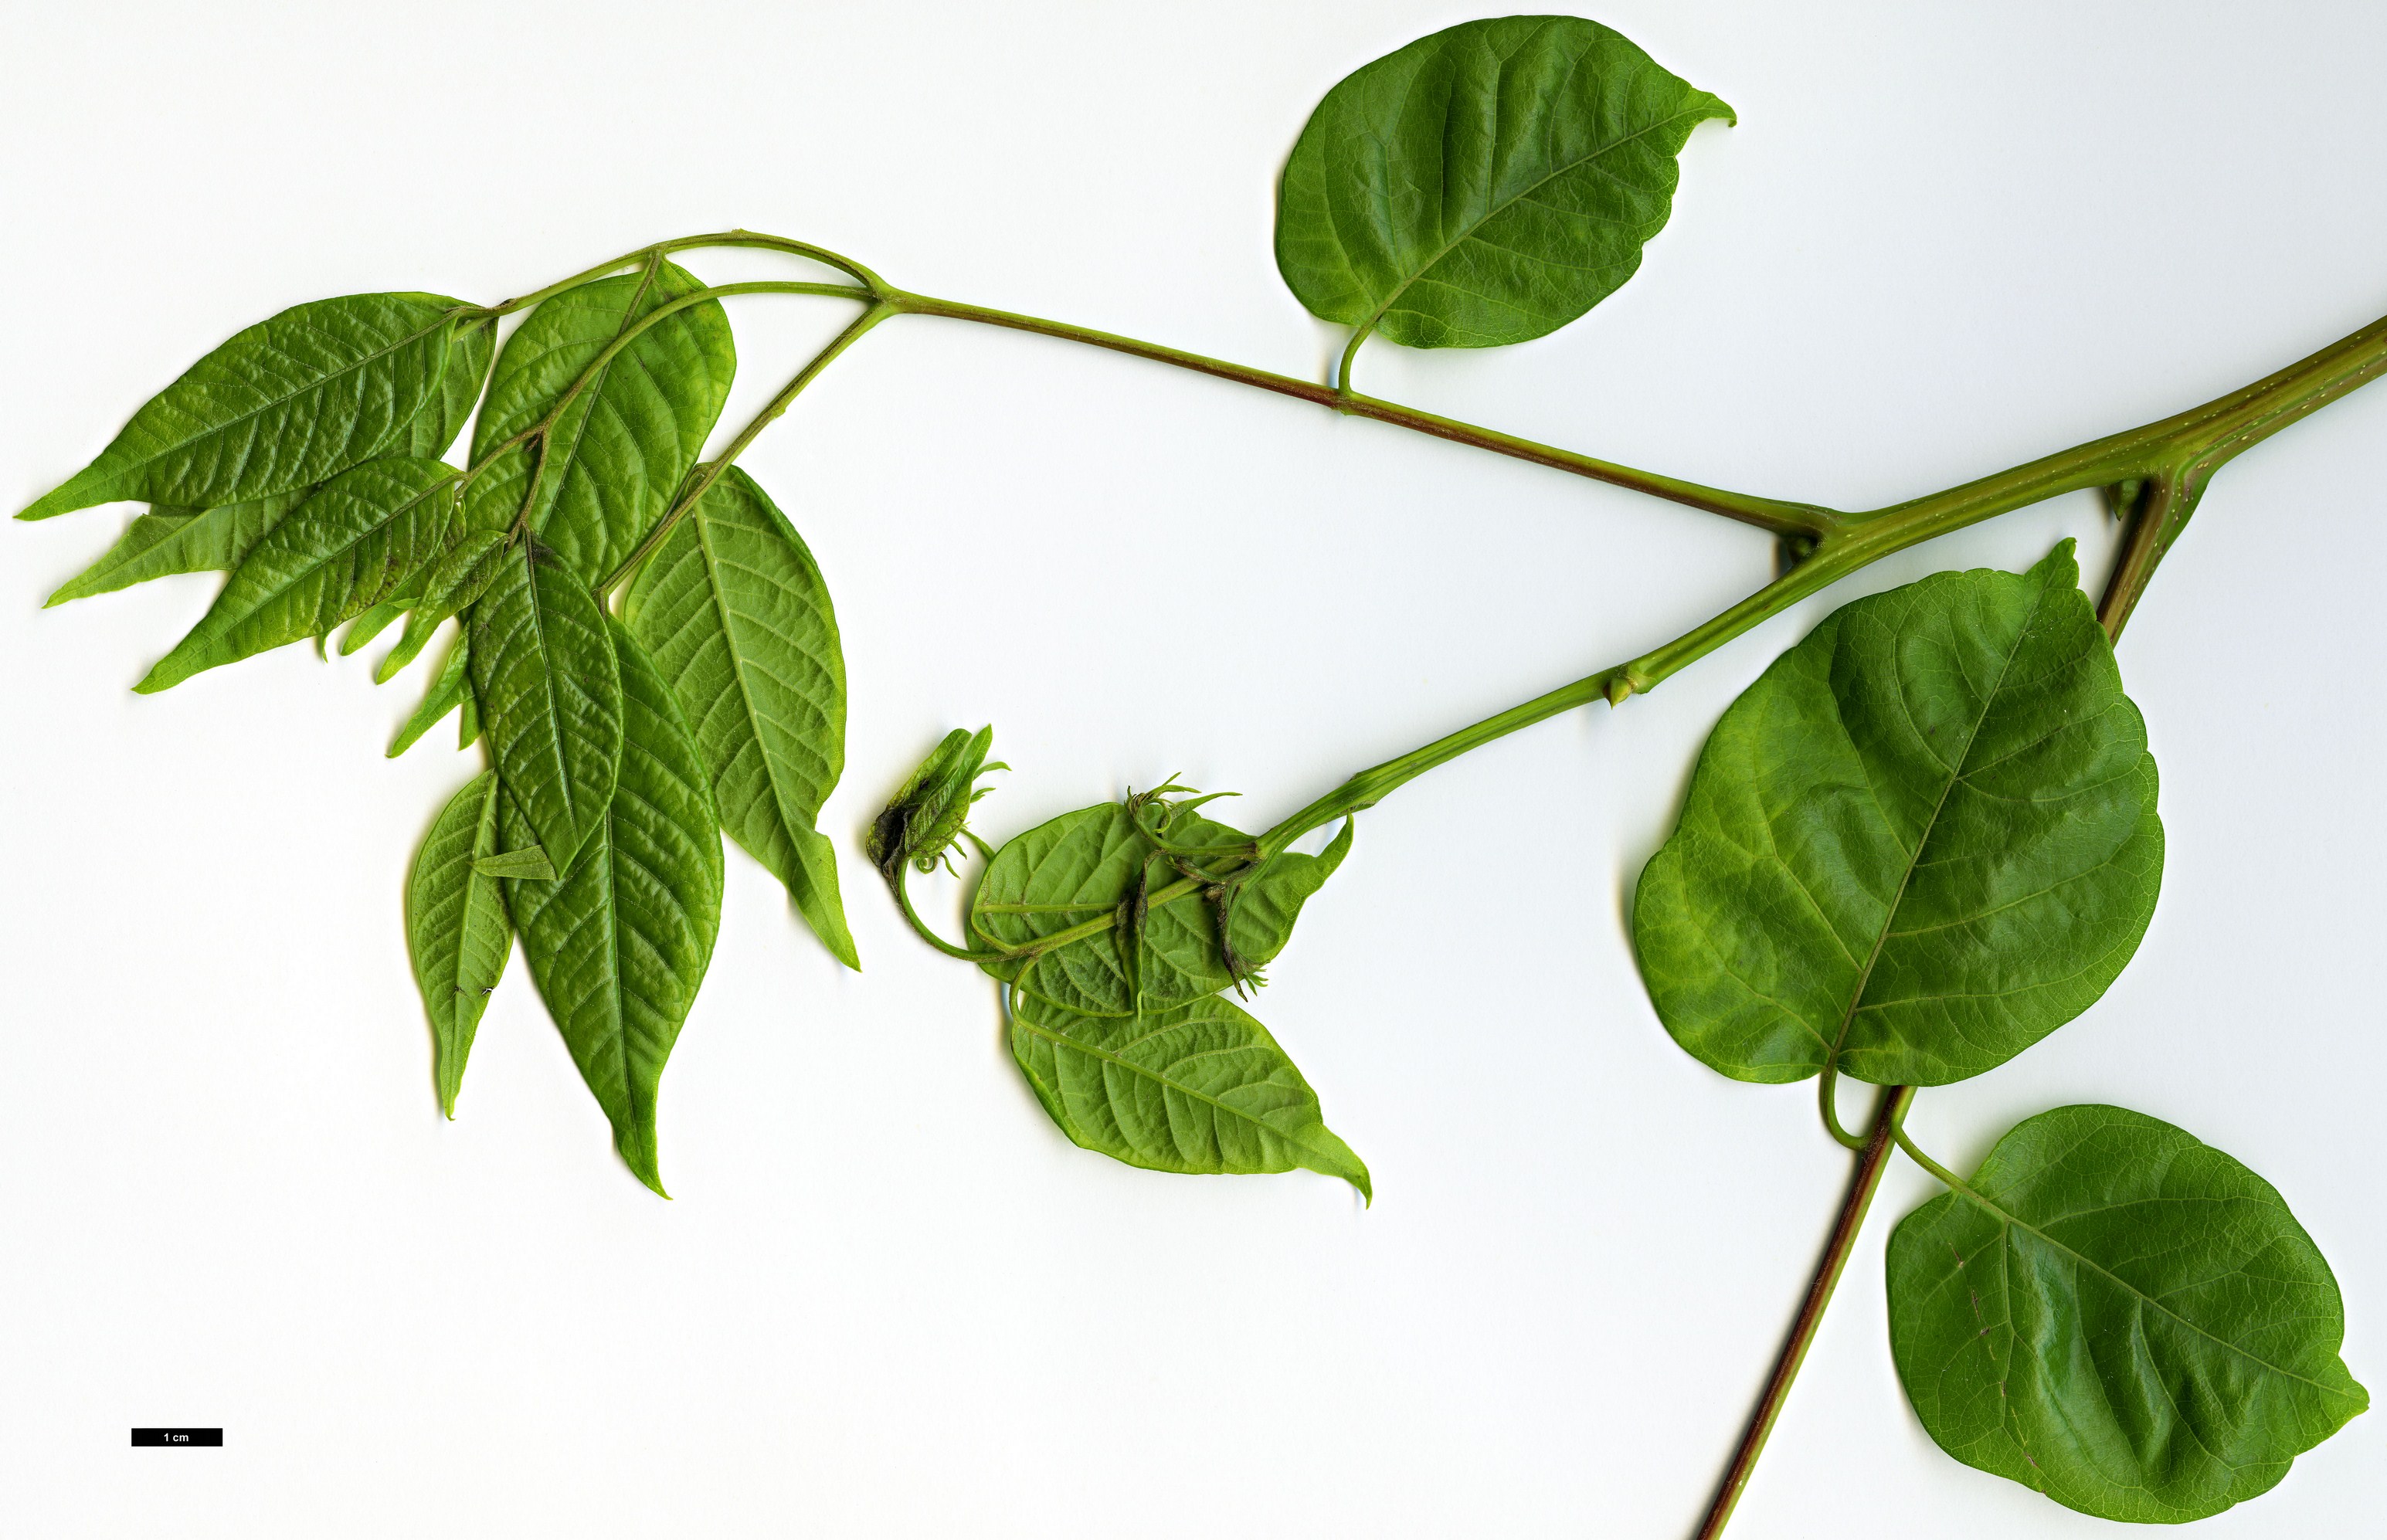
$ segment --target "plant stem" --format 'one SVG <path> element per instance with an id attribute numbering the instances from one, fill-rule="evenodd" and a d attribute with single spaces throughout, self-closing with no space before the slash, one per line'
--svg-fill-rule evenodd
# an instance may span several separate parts
<path id="1" fill-rule="evenodd" d="M 1883 1175 L 1899 1123 L 1915 1094 L 1914 1087 L 1895 1087 L 1885 1092 L 1836 1224 L 1792 1329 L 1704 1521 L 1697 1533 L 1697 1540 L 1715 1540 L 1723 1532 L 1750 1478 L 1832 1298 Z"/>

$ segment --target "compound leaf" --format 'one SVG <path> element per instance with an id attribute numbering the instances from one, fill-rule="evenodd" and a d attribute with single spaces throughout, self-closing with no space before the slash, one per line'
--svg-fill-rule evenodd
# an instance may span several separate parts
<path id="1" fill-rule="evenodd" d="M 1583 314 L 1634 274 L 1645 244 L 1665 225 L 1680 172 L 1674 157 L 1699 121 L 1734 117 L 1726 104 L 1671 74 L 1619 33 L 1591 21 L 1563 17 L 1518 17 L 1465 23 L 1420 40 L 1357 70 L 1329 92 L 1300 135 L 1281 183 L 1275 247 L 1281 272 L 1300 301 L 1318 316 L 1420 347 L 1498 346 L 1542 336 Z"/>
<path id="2" fill-rule="evenodd" d="M 618 788 L 586 844 L 556 881 L 509 881 L 506 896 L 534 978 L 586 1081 L 613 1124 L 616 1148 L 642 1180 L 661 1194 L 655 1117 L 660 1076 L 702 978 L 715 940 L 723 880 L 723 852 L 709 776 L 676 699 L 638 642 L 610 619 L 620 663 L 624 735 Z M 535 838 L 516 802 L 508 800 L 507 844 L 524 847 Z"/>
<path id="3" fill-rule="evenodd" d="M 559 869 L 568 868 L 613 801 L 624 735 L 623 683 L 612 628 L 584 581 L 532 537 L 517 543 L 472 612 L 469 660 L 474 698 L 510 799 L 535 831 L 524 843 L 542 844 Z"/>
<path id="4" fill-rule="evenodd" d="M 436 460 L 388 459 L 369 461 L 335 477 L 259 539 L 196 627 L 134 688 L 143 694 L 162 690 L 204 670 L 306 637 L 323 636 L 343 622 L 364 613 L 398 587 L 443 547 L 453 518 L 453 469 Z"/>
<path id="5" fill-rule="evenodd" d="M 1888 1282 L 1894 1361 L 1913 1406 L 1935 1442 L 1960 1461 L 2023 1483 L 2078 1510 L 2115 1521 L 2178 1523 L 2216 1514 L 2278 1483 L 2292 1461 L 2369 1405 L 2340 1357 L 2343 1311 L 2328 1263 L 2271 1186 L 2234 1159 L 2164 1122 L 2116 1107 L 2076 1105 L 2027 1118 L 1999 1142 L 1966 1189 L 1933 1199 L 1901 1222 L 1888 1246 Z"/>
<path id="6" fill-rule="evenodd" d="M 407 924 L 415 972 L 433 1029 L 436 1079 L 443 1113 L 450 1118 L 475 1032 L 488 995 L 500 979 L 512 947 L 512 934 L 497 879 L 475 869 L 496 848 L 501 794 L 495 772 L 485 772 L 459 791 L 436 820 L 418 854 L 408 890 Z"/>
<path id="7" fill-rule="evenodd" d="M 1702 751 L 1679 826 L 1640 878 L 1633 930 L 1646 981 L 1661 1020 L 1684 1049 L 1729 1077 L 1771 1084 L 1805 1079 L 1830 1066 L 1873 1083 L 1937 1085 L 1964 1079 L 2002 1063 L 2092 1004 L 2133 954 L 2155 905 L 2165 843 L 2141 715 L 2123 692 L 2111 648 L 2082 593 L 2067 540 L 2027 574 L 1950 572 L 1842 607 L 1780 659 L 1725 713 Z"/>
<path id="8" fill-rule="evenodd" d="M 836 621 L 826 584 L 802 540 L 765 493 L 741 470 L 731 467 L 645 563 L 625 603 L 626 625 L 647 648 L 686 709 L 713 776 L 725 830 L 782 881 L 815 934 L 848 967 L 860 966 L 842 910 L 833 845 L 814 827 L 821 806 L 842 773 L 846 680 Z"/>
<path id="9" fill-rule="evenodd" d="M 1188 1174 L 1250 1174 L 1305 1168 L 1343 1179 L 1371 1198 L 1370 1178 L 1365 1165 L 1324 1123 L 1316 1094 L 1261 1023 L 1216 995 L 1130 1017 L 1085 1016 L 1008 991 L 1009 1037 L 1015 1059 L 1050 1117 L 1073 1142 L 1135 1167 Z"/>
<path id="10" fill-rule="evenodd" d="M 183 508 L 208 509 L 299 490 L 376 456 L 405 448 L 417 413 L 438 398 L 456 334 L 470 327 L 461 301 L 430 294 L 393 293 L 351 296 L 297 306 L 238 334 L 207 356 L 142 409 L 94 462 L 18 516 L 36 520 L 109 501 L 142 500 Z"/>
<path id="11" fill-rule="evenodd" d="M 628 274 L 572 289 L 537 306 L 500 352 L 473 441 L 474 463 L 553 415 L 546 432 L 499 456 L 476 480 L 467 499 L 467 525 L 478 529 L 510 529 L 526 511 L 527 525 L 591 585 L 612 574 L 660 518 L 698 456 L 726 397 L 735 369 L 735 351 L 726 317 L 715 299 L 676 311 L 639 333 L 599 370 L 567 406 L 561 403 L 571 387 L 632 322 L 703 284 L 667 261 L 651 271 Z"/>

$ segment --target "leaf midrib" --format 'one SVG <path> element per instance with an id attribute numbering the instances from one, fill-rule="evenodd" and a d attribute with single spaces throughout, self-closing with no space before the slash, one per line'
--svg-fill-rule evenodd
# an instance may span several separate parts
<path id="1" fill-rule="evenodd" d="M 1061 1048 L 1078 1052 L 1118 1067 L 1177 1093 L 1213 1107 L 1271 1136 L 1306 1150 L 1309 1148 L 1295 1137 L 1220 1100 L 1171 1080 L 1113 1052 L 1095 1047 L 1043 1027 L 1014 1011 L 1009 1014 L 1013 1023 Z M 1146 1034 L 1147 1038 L 1168 1029 L 1164 1027 Z"/>

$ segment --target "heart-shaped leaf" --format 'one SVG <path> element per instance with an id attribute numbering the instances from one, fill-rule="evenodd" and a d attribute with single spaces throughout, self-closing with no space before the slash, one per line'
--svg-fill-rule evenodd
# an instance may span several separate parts
<path id="1" fill-rule="evenodd" d="M 1633 930 L 1645 978 L 1661 1020 L 1685 1050 L 1734 1079 L 1775 1084 L 1807 1078 L 1834 1064 L 1853 1078 L 1883 1084 L 1944 1084 L 1993 1068 L 2089 1007 L 2131 957 L 2154 908 L 2164 852 L 2153 759 L 2065 542 L 2028 574 L 1947 573 L 1844 606 L 1772 665 L 1725 713 L 1702 751 L 1679 826 L 1639 880 Z"/>
<path id="2" fill-rule="evenodd" d="M 1263 1026 L 1231 1003 L 1214 996 L 1136 1016 L 1089 1016 L 1062 1009 L 1009 991 L 1009 1033 L 1013 1055 L 1048 1114 L 1072 1142 L 1139 1168 L 1189 1174 L 1251 1174 L 1305 1168 L 1343 1179 L 1371 1198 L 1370 1178 L 1364 1163 L 1324 1124 L 1316 1094 Z"/>
<path id="3" fill-rule="evenodd" d="M 542 844 L 560 870 L 569 866 L 613 799 L 624 733 L 623 688 L 612 628 L 585 583 L 532 537 L 518 542 L 473 611 L 468 650 L 474 694 L 511 802 L 521 811 L 534 833 L 524 843 Z"/>
<path id="4" fill-rule="evenodd" d="M 454 338 L 474 327 L 461 301 L 435 295 L 398 293 L 349 296 L 295 307 L 233 336 L 145 405 L 92 464 L 18 516 L 40 519 L 113 500 L 142 500 L 181 508 L 206 509 L 287 493 L 319 483 L 375 456 L 407 448 L 418 412 L 439 398 Z"/>
<path id="5" fill-rule="evenodd" d="M 2217 1513 L 2278 1483 L 2294 1457 L 2327 1438 L 2369 1402 L 2339 1357 L 2343 1323 L 2338 1286 L 2319 1252 L 2267 1181 L 2174 1126 L 2113 1106 L 2075 1105 L 2030 1117 L 2002 1139 L 1965 1188 L 1930 1201 L 1901 1222 L 1888 1246 L 1888 1281 L 1893 1356 L 1910 1400 L 1933 1440 L 1960 1461 L 2024 1483 L 2079 1511 L 2132 1522 L 2183 1522 Z"/>
<path id="6" fill-rule="evenodd" d="M 743 471 L 731 467 L 647 562 L 625 601 L 625 622 L 647 648 L 684 706 L 712 774 L 726 831 L 781 880 L 817 937 L 848 966 L 860 966 L 841 906 L 833 845 L 814 827 L 821 806 L 842 773 L 846 682 L 839 634 L 827 587 L 807 548 L 779 509 Z"/>
<path id="7" fill-rule="evenodd" d="M 477 862 L 492 855 L 497 846 L 500 794 L 496 773 L 485 772 L 458 792 L 436 820 L 418 854 L 408 890 L 407 923 L 415 972 L 433 1029 L 436 1080 L 443 1112 L 450 1118 L 471 1047 L 488 995 L 500 979 L 512 947 L 512 934 L 497 878 L 475 870 Z"/>
<path id="8" fill-rule="evenodd" d="M 1582 315 L 1635 273 L 1645 244 L 1665 225 L 1679 174 L 1675 156 L 1699 122 L 1735 116 L 1725 103 L 1671 74 L 1619 33 L 1591 21 L 1563 17 L 1517 17 L 1464 23 L 1420 40 L 1357 70 L 1328 93 L 1299 137 L 1282 181 L 1275 241 L 1280 272 L 1312 313 L 1414 347 L 1491 347 L 1540 337 Z"/>
<path id="9" fill-rule="evenodd" d="M 718 416 L 735 372 L 735 349 L 726 314 L 714 299 L 695 304 L 647 327 L 601 367 L 567 406 L 562 400 L 581 375 L 631 323 L 670 301 L 704 286 L 685 270 L 669 263 L 569 290 L 536 307 L 499 354 L 473 441 L 475 466 L 515 437 L 554 418 L 542 435 L 499 455 L 479 474 L 467 494 L 466 524 L 476 529 L 511 529 L 521 518 L 587 583 L 600 582 L 631 553 L 676 495 Z"/>
<path id="10" fill-rule="evenodd" d="M 387 597 L 442 549 L 452 525 L 455 470 L 438 461 L 398 458 L 373 461 L 338 474 L 264 535 L 244 559 L 202 621 L 134 688 L 145 694 L 169 688 L 198 672 L 309 637 L 321 637 Z"/>
<path id="11" fill-rule="evenodd" d="M 624 734 L 618 788 L 590 838 L 557 881 L 509 880 L 505 895 L 533 978 L 585 1080 L 613 1124 L 616 1148 L 643 1181 L 662 1194 L 656 1143 L 656 1105 L 661 1074 L 705 972 L 716 935 L 723 879 L 723 853 L 709 776 L 676 701 L 636 639 L 609 619 L 620 664 Z M 533 830 L 511 797 L 505 813 L 506 844 L 516 849 L 533 842 Z"/>

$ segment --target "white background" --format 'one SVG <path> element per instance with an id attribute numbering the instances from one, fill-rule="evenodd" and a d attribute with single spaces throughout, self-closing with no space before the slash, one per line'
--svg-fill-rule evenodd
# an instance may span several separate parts
<path id="1" fill-rule="evenodd" d="M 866 973 L 841 973 L 735 851 L 718 953 L 664 1083 L 665 1204 L 625 1171 L 518 964 L 488 1010 L 455 1123 L 440 1121 L 398 922 L 410 852 L 439 803 L 477 767 L 445 730 L 396 763 L 381 750 L 423 688 L 296 648 L 146 699 L 127 688 L 205 608 L 214 580 L 192 576 L 41 612 L 132 510 L 0 528 L 0 1527 L 23 1535 L 1661 1536 L 1687 1534 L 1749 1410 L 1838 1202 L 1849 1162 L 1814 1127 L 1812 1091 L 1729 1084 L 1673 1048 L 1641 995 L 1622 929 L 1623 894 L 1667 827 L 1699 741 L 1735 692 L 1837 602 L 1951 565 L 2023 565 L 2071 533 L 2099 583 L 2112 536 L 2080 495 L 1884 562 L 1631 704 L 1551 722 L 1422 779 L 1372 813 L 1258 1004 L 1376 1177 L 1373 1210 L 1323 1177 L 1191 1180 L 1133 1171 L 1066 1144 L 1007 1064 L 988 982 L 907 937 L 855 851 L 867 814 L 945 728 L 991 721 L 1010 764 L 979 822 L 993 839 L 1174 771 L 1269 823 L 1352 770 L 1669 637 L 1763 580 L 1770 542 L 1715 518 L 1156 366 L 960 323 L 904 319 L 872 335 L 749 455 L 832 578 L 852 679 L 849 772 L 827 813 Z M 1095 324 L 1314 377 L 1340 340 L 1283 291 L 1269 251 L 1274 176 L 1313 103 L 1350 69 L 1472 11 L 1446 5 L 18 5 L 0 65 L 0 494 L 22 504 L 82 464 L 146 396 L 234 330 L 302 298 L 388 287 L 499 299 L 653 238 L 743 223 L 845 247 L 906 286 Z M 2375 106 L 2387 14 L 2369 5 L 1610 3 L 1595 12 L 1742 114 L 1693 135 L 1675 216 L 1626 290 L 1555 338 L 1487 353 L 1367 351 L 1364 389 L 1713 484 L 1867 508 L 2169 412 L 2282 365 L 2387 309 L 2387 125 Z M 2016 1118 L 2067 1101 L 2112 1100 L 2183 1125 L 2276 1181 L 2338 1269 L 2356 1375 L 2387 1385 L 2379 958 L 2383 389 L 2355 398 L 2233 464 L 2162 572 L 2121 650 L 2163 769 L 2166 890 L 2138 960 L 2098 1007 L 2006 1069 L 1919 1102 L 1920 1139 L 1964 1166 Z M 1938 1454 L 1905 1407 L 1886 1353 L 1880 1240 L 1927 1186 L 1895 1169 L 1734 1534 L 2090 1535 L 2103 1526 Z M 2374 1415 L 2204 1534 L 2280 1537 L 2361 1530 L 2387 1466 Z M 741 300 L 737 423 L 843 314 L 826 301 Z M 223 1424 L 222 1451 L 128 1451 L 130 1424 Z M 707 278 L 786 270 L 761 259 L 701 257 Z"/>

